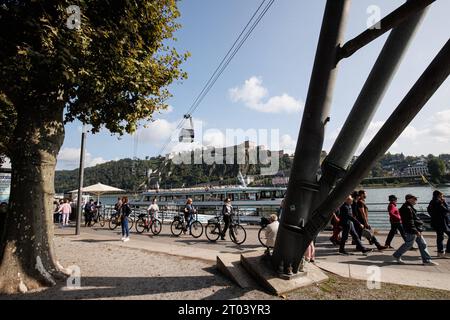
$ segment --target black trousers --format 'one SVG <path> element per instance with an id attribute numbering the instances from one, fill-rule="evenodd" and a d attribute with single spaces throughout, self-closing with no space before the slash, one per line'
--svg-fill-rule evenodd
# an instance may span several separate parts
<path id="1" fill-rule="evenodd" d="M 391 228 L 389 233 L 386 239 L 385 244 L 386 246 L 390 246 L 393 239 L 398 230 L 401 236 L 406 243 L 405 233 L 403 227 L 401 223 L 391 223 Z"/>
<path id="2" fill-rule="evenodd" d="M 444 239 L 444 233 L 448 236 L 447 245 L 446 243 L 446 248 L 445 252 L 450 253 L 450 232 L 442 229 L 437 229 L 436 232 L 437 237 L 436 240 L 437 244 L 437 248 L 438 252 L 443 253 L 444 251 L 444 243 L 443 245 Z"/>
<path id="3" fill-rule="evenodd" d="M 225 237 L 226 232 L 228 229 L 231 222 L 231 216 L 227 215 L 223 215 L 223 219 L 225 224 L 224 227 L 223 231 L 222 232 L 222 237 Z"/>
<path id="4" fill-rule="evenodd" d="M 343 225 L 342 224 L 343 231 L 342 229 L 342 233 L 339 251 L 341 252 L 345 251 L 345 244 L 348 238 L 349 233 L 350 234 L 355 242 L 356 242 L 356 246 L 358 250 L 362 250 L 363 246 L 359 237 L 354 227 L 353 222 L 349 222 Z"/>

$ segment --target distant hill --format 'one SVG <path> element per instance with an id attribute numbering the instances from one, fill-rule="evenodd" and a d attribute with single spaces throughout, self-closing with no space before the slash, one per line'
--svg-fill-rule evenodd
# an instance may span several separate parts
<path id="1" fill-rule="evenodd" d="M 101 164 L 85 169 L 84 184 L 89 185 L 99 182 L 129 191 L 138 191 L 155 186 L 158 181 L 161 188 L 176 188 L 210 184 L 215 185 L 238 184 L 238 174 L 240 170 L 243 175 L 252 176 L 257 185 L 271 184 L 271 177 L 265 176 L 260 176 L 261 164 L 249 164 L 248 158 L 245 164 L 215 164 L 211 165 L 203 164 L 175 164 L 164 157 L 159 156 L 143 160 L 122 159 Z M 375 165 L 364 183 L 369 184 L 397 183 L 396 177 L 401 175 L 402 170 L 418 163 L 425 163 L 435 156 L 430 155 L 418 157 L 406 157 L 401 154 L 392 155 L 388 153 Z M 66 192 L 77 188 L 78 178 L 78 169 L 70 170 L 56 171 L 55 180 L 55 188 L 57 193 Z M 279 172 L 289 177 L 293 157 L 279 151 L 281 155 L 280 161 Z M 447 167 L 447 175 L 441 182 L 450 182 L 450 155 L 440 155 L 439 158 L 443 160 Z M 380 180 L 372 177 L 386 177 L 386 181 Z M 150 170 L 154 171 L 149 180 L 147 177 Z M 322 161 L 327 152 L 322 152 Z M 399 182 L 404 181 L 400 178 Z"/>
<path id="2" fill-rule="evenodd" d="M 237 184 L 239 170 L 245 175 L 253 175 L 257 177 L 260 172 L 261 165 L 257 164 L 215 164 L 211 165 L 203 164 L 175 164 L 170 160 L 165 161 L 165 157 L 157 157 L 146 160 L 140 160 L 124 159 L 117 161 L 112 161 L 84 169 L 84 185 L 90 185 L 99 182 L 129 191 L 133 191 L 142 190 L 146 186 L 155 185 L 160 178 L 160 188 L 175 188 L 192 186 L 204 184 L 206 185 L 211 184 L 215 185 L 222 184 Z M 57 193 L 67 192 L 78 188 L 78 169 L 70 170 L 56 171 L 55 178 L 55 189 Z M 280 170 L 285 170 L 290 168 L 292 159 L 286 154 L 280 158 Z M 151 170 L 156 173 L 147 178 L 147 173 Z"/>

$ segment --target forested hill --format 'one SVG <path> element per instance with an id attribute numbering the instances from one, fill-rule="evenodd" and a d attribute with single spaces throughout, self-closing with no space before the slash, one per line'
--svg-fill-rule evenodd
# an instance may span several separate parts
<path id="1" fill-rule="evenodd" d="M 190 165 L 184 164 L 179 165 L 173 164 L 171 160 L 165 161 L 165 157 L 157 157 L 146 160 L 140 160 L 124 159 L 117 161 L 112 161 L 84 169 L 84 185 L 86 186 L 100 182 L 109 185 L 129 191 L 142 190 L 145 186 L 147 174 L 150 170 L 158 172 L 152 174 L 149 184 L 155 184 L 159 178 L 159 183 L 161 188 L 171 187 L 171 188 L 192 186 L 202 184 L 239 184 L 237 177 L 240 170 L 245 175 L 253 175 L 257 176 L 260 172 L 260 165 L 254 164 L 215 164 L 211 165 L 203 164 L 194 164 Z M 55 180 L 55 189 L 57 193 L 67 192 L 78 188 L 78 169 L 70 170 L 56 171 Z M 285 170 L 290 168 L 292 159 L 286 154 L 280 160 L 280 170 Z"/>
<path id="2" fill-rule="evenodd" d="M 117 161 L 112 161 L 85 169 L 85 187 L 99 182 L 129 191 L 137 191 L 142 190 L 146 187 L 153 187 L 159 179 L 160 188 L 175 188 L 211 184 L 215 185 L 238 184 L 238 174 L 240 170 L 243 175 L 253 176 L 257 185 L 271 184 L 271 176 L 258 176 L 262 166 L 255 164 L 234 164 L 230 165 L 222 164 L 176 165 L 170 160 L 165 161 L 165 157 L 155 157 L 145 160 L 124 159 Z M 450 154 L 444 154 L 437 157 L 432 155 L 417 157 L 406 157 L 402 154 L 391 154 L 387 153 L 372 169 L 365 182 L 368 184 L 384 182 L 370 177 L 385 177 L 388 184 L 398 182 L 396 178 L 402 176 L 405 169 L 409 167 L 428 167 L 430 172 L 431 180 L 436 183 L 450 183 Z M 78 178 L 78 169 L 74 170 L 57 171 L 55 177 L 55 188 L 57 193 L 66 192 L 77 188 Z M 292 165 L 292 156 L 285 154 L 280 159 L 279 171 L 288 176 Z M 147 179 L 149 171 L 153 170 L 153 174 Z M 322 159 L 327 155 L 323 152 Z"/>

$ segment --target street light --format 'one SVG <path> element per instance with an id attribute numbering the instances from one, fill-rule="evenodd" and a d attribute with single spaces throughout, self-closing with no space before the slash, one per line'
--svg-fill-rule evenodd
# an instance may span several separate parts
<path id="1" fill-rule="evenodd" d="M 87 128 L 85 124 L 83 124 L 82 134 L 81 141 L 80 160 L 79 171 L 79 181 L 78 190 L 77 207 L 76 228 L 76 235 L 80 235 L 81 216 L 82 212 L 82 192 L 84 173 L 85 146 Z"/>

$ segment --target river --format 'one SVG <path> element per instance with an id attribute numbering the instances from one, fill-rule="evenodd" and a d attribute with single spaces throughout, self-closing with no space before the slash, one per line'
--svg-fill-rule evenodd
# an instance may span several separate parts
<path id="1" fill-rule="evenodd" d="M 366 188 L 367 194 L 367 202 L 369 209 L 369 223 L 375 228 L 382 230 L 388 230 L 390 225 L 387 212 L 388 196 L 392 194 L 397 196 L 399 205 L 403 202 L 406 194 L 412 194 L 418 197 L 418 202 L 416 209 L 420 212 L 426 212 L 426 208 L 432 197 L 433 189 L 430 187 L 417 186 L 419 187 L 380 188 Z M 103 205 L 113 205 L 117 200 L 118 195 L 103 195 L 99 198 Z M 444 193 L 444 194 L 450 196 L 450 187 L 444 187 L 438 189 Z M 138 195 L 130 194 L 127 196 L 131 199 Z"/>

